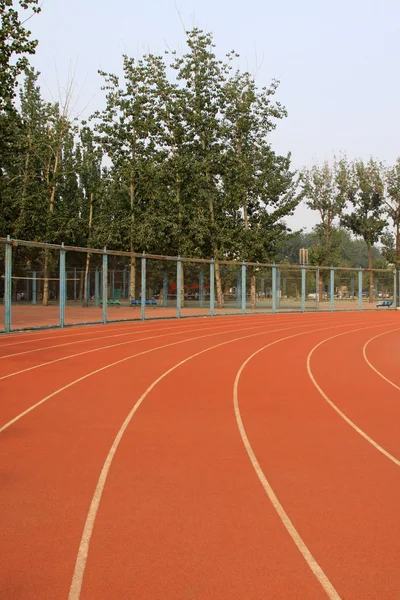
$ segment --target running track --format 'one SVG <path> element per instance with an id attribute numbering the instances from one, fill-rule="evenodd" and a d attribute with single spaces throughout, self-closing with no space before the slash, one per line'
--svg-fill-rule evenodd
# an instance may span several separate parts
<path id="1" fill-rule="evenodd" d="M 388 311 L 380 313 L 277 315 L 118 324 L 77 329 L 23 333 L 0 338 L 1 533 L 1 600 L 110 600 L 141 600 L 378 599 L 400 599 L 400 504 L 400 314 Z"/>

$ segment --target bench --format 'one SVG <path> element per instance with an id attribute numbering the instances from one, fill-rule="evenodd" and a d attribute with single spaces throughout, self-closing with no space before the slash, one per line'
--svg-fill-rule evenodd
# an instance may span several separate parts
<path id="1" fill-rule="evenodd" d="M 157 305 L 157 301 L 154 299 L 151 300 L 147 299 L 146 299 L 145 304 L 147 306 L 153 306 L 155 309 Z M 140 300 L 133 300 L 132 299 L 131 304 L 133 307 L 140 306 L 141 306 L 142 301 Z"/>
<path id="2" fill-rule="evenodd" d="M 382 301 L 378 303 L 375 305 L 378 307 L 389 307 L 393 305 L 393 302 L 391 301 Z"/>
<path id="3" fill-rule="evenodd" d="M 107 305 L 111 305 L 118 306 L 119 308 L 120 304 L 119 300 L 110 299 L 108 300 L 107 301 Z M 103 302 L 101 299 L 99 302 L 101 307 Z"/>

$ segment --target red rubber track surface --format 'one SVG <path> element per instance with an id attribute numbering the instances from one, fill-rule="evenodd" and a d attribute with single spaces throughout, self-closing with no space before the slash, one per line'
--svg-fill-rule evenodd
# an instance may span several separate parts
<path id="1" fill-rule="evenodd" d="M 400 416 L 400 320 L 397 313 L 277 315 L 125 324 L 18 334 L 0 338 L 1 528 L 0 599 L 135 599 L 139 600 L 232 599 L 399 598 L 400 538 L 399 534 L 400 446 L 398 427 Z M 235 409 L 235 379 L 241 420 L 257 463 L 305 546 L 322 570 L 334 593 L 319 581 L 285 527 L 246 450 Z M 94 516 L 89 514 L 105 461 L 128 414 L 132 415 L 114 452 Z M 91 534 L 86 540 L 87 562 L 78 557 L 88 515 L 92 520 Z M 326 398 L 372 441 L 368 441 L 327 402 Z M 134 414 L 131 409 L 148 390 Z"/>

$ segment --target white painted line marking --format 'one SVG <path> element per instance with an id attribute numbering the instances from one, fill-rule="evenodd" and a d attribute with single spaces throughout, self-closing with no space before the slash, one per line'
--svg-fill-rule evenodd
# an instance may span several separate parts
<path id="1" fill-rule="evenodd" d="M 81 540 L 79 547 L 68 600 L 79 600 L 84 576 L 89 548 L 92 535 L 97 514 L 109 471 L 116 452 L 123 435 L 135 413 L 146 397 L 162 379 L 182 365 L 192 359 L 216 348 L 245 339 L 251 338 L 271 332 L 262 332 L 260 333 L 247 335 L 220 343 L 191 355 L 178 363 L 166 371 L 149 386 L 135 404 L 123 423 L 115 438 L 104 463 L 100 475 L 89 509 Z M 289 338 L 325 330 L 348 326 L 350 324 L 346 323 L 339 325 L 326 327 L 310 331 L 303 332 L 277 340 L 267 345 L 270 346 Z M 339 596 L 329 596 L 333 600 L 340 600 Z"/>
<path id="2" fill-rule="evenodd" d="M 396 389 L 400 391 L 400 387 L 393 382 L 380 372 L 369 360 L 366 353 L 366 349 L 371 342 L 380 337 L 386 335 L 395 331 L 399 331 L 399 328 L 393 330 L 387 331 L 373 337 L 367 341 L 363 347 L 363 356 L 365 360 L 369 367 L 385 381 Z"/>
<path id="3" fill-rule="evenodd" d="M 347 332 L 335 335 L 324 340 L 318 344 L 312 349 L 307 358 L 307 372 L 312 382 L 320 394 L 324 399 L 343 420 L 378 451 L 398 466 L 400 466 L 400 460 L 399 460 L 381 446 L 359 427 L 342 411 L 338 408 L 336 404 L 331 400 L 329 398 L 318 384 L 311 370 L 311 358 L 315 351 L 322 345 L 330 340 L 341 336 L 368 328 L 360 328 L 351 332 Z"/>

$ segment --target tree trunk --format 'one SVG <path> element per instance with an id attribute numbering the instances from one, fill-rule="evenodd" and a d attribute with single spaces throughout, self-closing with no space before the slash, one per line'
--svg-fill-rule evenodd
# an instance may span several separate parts
<path id="1" fill-rule="evenodd" d="M 83 306 L 87 307 L 88 305 L 89 298 L 88 297 L 88 282 L 89 276 L 90 262 L 91 254 L 87 252 L 86 259 L 85 270 L 84 275 L 83 296 Z"/>
<path id="2" fill-rule="evenodd" d="M 79 297 L 79 301 L 82 302 L 83 302 L 84 294 L 84 272 L 85 271 L 81 270 L 80 274 L 80 278 Z"/>
<path id="3" fill-rule="evenodd" d="M 129 289 L 130 305 L 132 300 L 136 299 L 135 293 L 136 289 L 136 258 L 132 256 L 130 259 L 130 291 Z"/>
<path id="4" fill-rule="evenodd" d="M 223 308 L 223 298 L 222 287 L 219 262 L 216 258 L 215 261 L 215 279 L 216 283 L 217 299 L 217 307 L 219 308 Z"/>
<path id="5" fill-rule="evenodd" d="M 374 275 L 372 269 L 372 263 L 373 265 L 372 256 L 372 248 L 371 244 L 367 243 L 368 253 L 368 257 L 369 279 L 369 303 L 373 303 L 374 301 Z"/>
<path id="6" fill-rule="evenodd" d="M 323 275 L 320 271 L 319 275 L 318 288 L 318 292 L 319 297 L 318 299 L 320 303 L 323 299 L 324 287 L 324 280 Z"/>
<path id="7" fill-rule="evenodd" d="M 90 253 L 87 253 L 86 258 L 85 272 L 84 285 L 84 300 L 83 305 L 87 307 L 89 299 L 88 296 L 88 281 L 90 265 L 90 260 L 91 256 Z M 88 247 L 91 247 L 92 235 L 93 206 L 93 193 L 90 193 L 89 210 L 88 235 Z"/>
<path id="8" fill-rule="evenodd" d="M 251 279 L 250 298 L 250 306 L 253 311 L 256 307 L 256 277 L 254 273 L 251 275 Z"/>
<path id="9" fill-rule="evenodd" d="M 44 271 L 43 276 L 44 274 L 43 291 L 43 298 L 42 302 L 43 306 L 48 306 L 49 296 L 49 251 L 45 249 L 44 266 Z"/>

